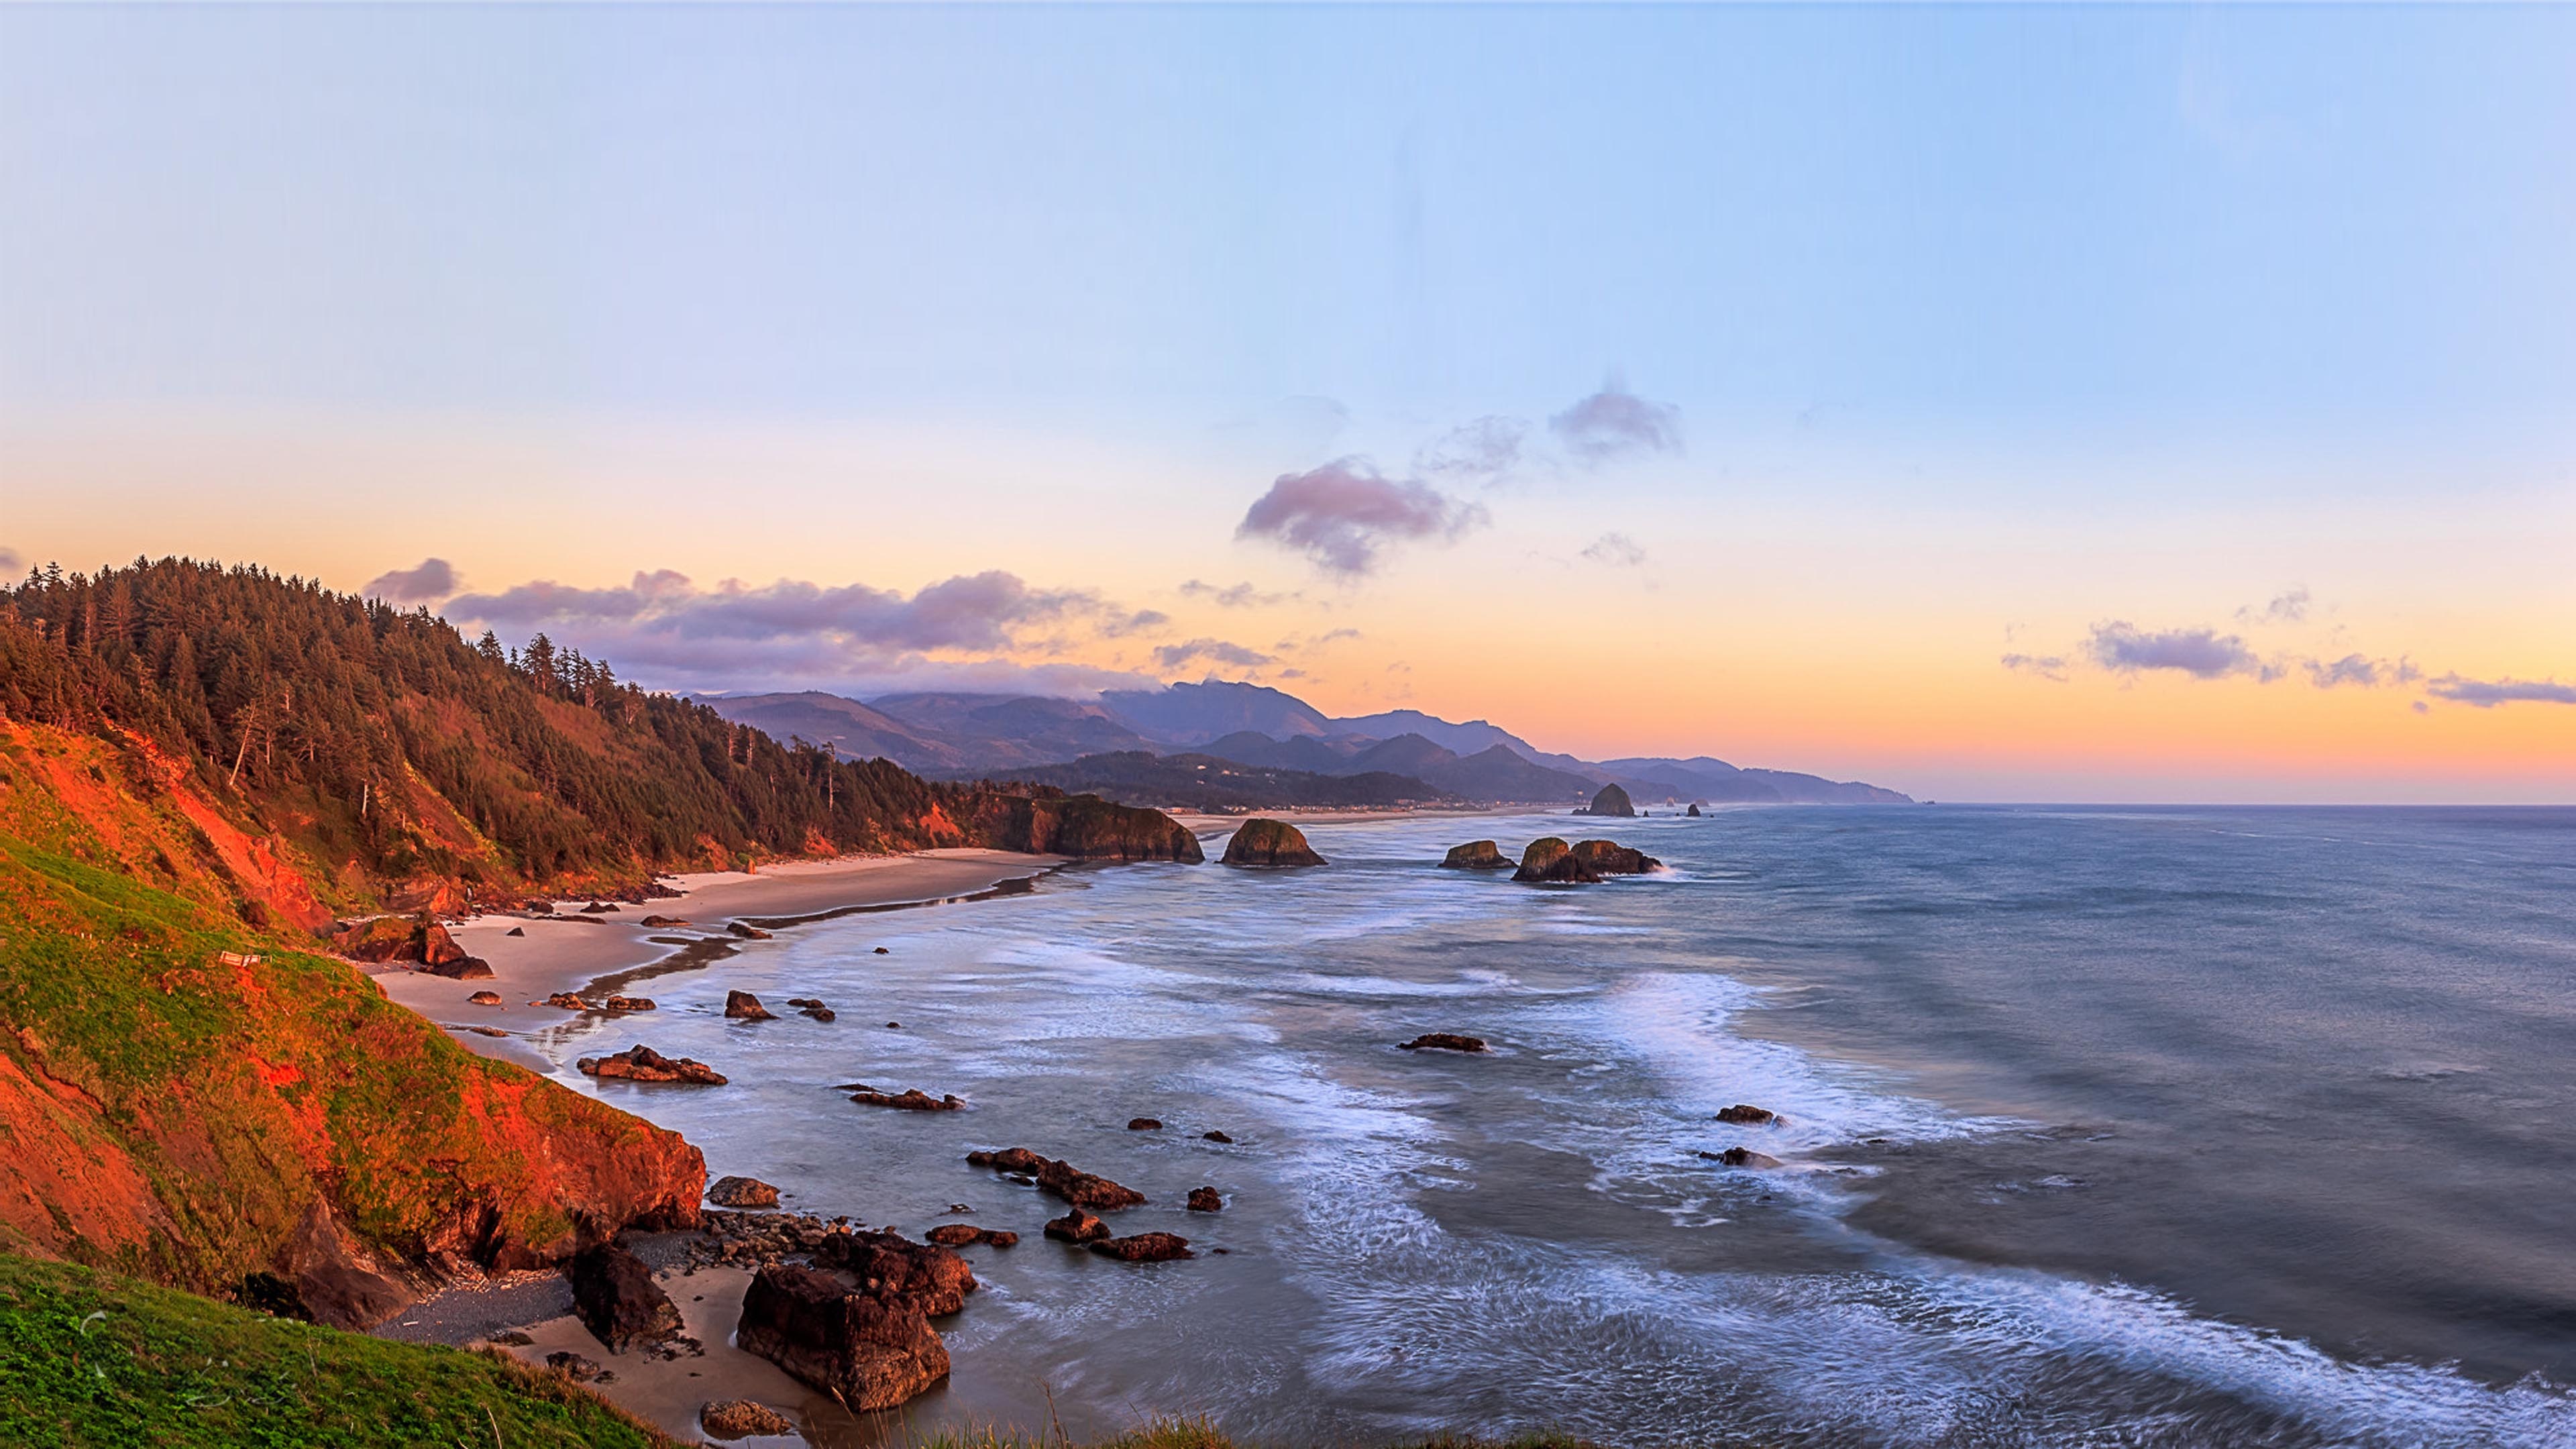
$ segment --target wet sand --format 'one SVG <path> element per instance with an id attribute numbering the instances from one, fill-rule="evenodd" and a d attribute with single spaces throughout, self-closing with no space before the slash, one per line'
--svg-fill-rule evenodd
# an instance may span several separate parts
<path id="1" fill-rule="evenodd" d="M 554 1065 L 528 1044 L 530 1038 L 566 1026 L 571 1014 L 542 1004 L 548 995 L 608 981 L 619 991 L 697 945 L 700 960 L 730 953 L 716 943 L 735 941 L 724 929 L 729 921 L 778 923 L 847 911 L 950 900 L 1033 877 L 1063 862 L 1059 858 L 974 848 L 781 864 L 755 872 L 709 872 L 665 878 L 682 895 L 585 916 L 582 899 L 558 902 L 555 917 L 502 914 L 475 917 L 449 928 L 461 948 L 491 964 L 493 979 L 461 982 L 398 965 L 368 969 L 388 998 L 451 1030 L 459 1043 L 481 1054 L 544 1072 Z M 640 924 L 648 916 L 679 918 L 685 926 L 649 929 Z M 503 998 L 498 1006 L 472 1005 L 467 998 L 486 989 Z M 474 1026 L 506 1033 L 497 1037 L 466 1029 Z"/>

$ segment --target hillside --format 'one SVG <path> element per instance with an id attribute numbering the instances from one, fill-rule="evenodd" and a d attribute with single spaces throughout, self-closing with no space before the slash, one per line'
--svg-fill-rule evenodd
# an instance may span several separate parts
<path id="1" fill-rule="evenodd" d="M 1381 772 L 1332 775 L 1251 766 L 1207 754 L 1187 753 L 1158 756 L 1142 750 L 1101 754 L 1016 772 L 1017 778 L 1070 791 L 1080 791 L 1123 802 L 1214 811 L 1300 807 L 1388 807 L 1413 804 L 1456 803 L 1457 797 L 1417 779 Z"/>

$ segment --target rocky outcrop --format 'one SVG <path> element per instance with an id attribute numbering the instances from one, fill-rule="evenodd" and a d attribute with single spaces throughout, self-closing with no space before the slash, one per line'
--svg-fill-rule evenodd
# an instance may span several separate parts
<path id="1" fill-rule="evenodd" d="M 1201 863 L 1205 857 L 1193 833 L 1160 811 L 1113 804 L 1091 795 L 1065 796 L 1049 793 L 1030 796 L 985 796 L 978 800 L 966 827 L 978 843 L 1005 850 L 1088 859 Z"/>
<path id="2" fill-rule="evenodd" d="M 918 1088 L 907 1089 L 899 1094 L 890 1094 L 862 1087 L 850 1096 L 852 1103 L 915 1111 L 953 1111 L 961 1109 L 967 1104 L 952 1094 L 933 1099 Z"/>
<path id="3" fill-rule="evenodd" d="M 882 1292 L 854 1292 L 834 1275 L 781 1263 L 760 1269 L 747 1291 L 735 1339 L 736 1347 L 770 1360 L 801 1381 L 829 1393 L 854 1412 L 894 1408 L 920 1395 L 946 1377 L 951 1366 L 948 1352 L 922 1312 Z"/>
<path id="4" fill-rule="evenodd" d="M 593 1009 L 588 1001 L 576 994 L 568 992 L 558 992 L 552 994 L 540 1003 L 532 1001 L 532 1005 L 543 1005 L 559 1009 L 585 1012 Z"/>
<path id="5" fill-rule="evenodd" d="M 498 993 L 488 990 L 473 992 L 467 999 L 469 1004 L 498 1007 L 504 1003 Z"/>
<path id="6" fill-rule="evenodd" d="M 651 1012 L 657 1010 L 657 1005 L 653 999 L 620 995 L 611 995 L 595 1005 L 597 1010 L 615 1013 Z"/>
<path id="7" fill-rule="evenodd" d="M 427 914 L 410 917 L 388 916 L 343 923 L 331 941 L 335 951 L 349 959 L 373 964 L 415 963 L 440 975 L 454 975 L 470 957 L 454 941 L 444 926 Z M 483 978 L 491 975 L 487 964 L 482 971 Z"/>
<path id="8" fill-rule="evenodd" d="M 872 1292 L 933 1318 L 956 1312 L 977 1285 L 970 1264 L 943 1246 L 914 1242 L 892 1232 L 853 1231 L 827 1234 L 812 1253 L 816 1265 L 846 1272 Z"/>
<path id="9" fill-rule="evenodd" d="M 1164 1124 L 1159 1119 L 1148 1117 L 1136 1117 L 1129 1120 L 1126 1126 L 1128 1131 L 1152 1131 L 1161 1130 Z"/>
<path id="10" fill-rule="evenodd" d="M 1471 1053 L 1487 1052 L 1487 1044 L 1482 1038 L 1450 1033 L 1426 1033 L 1399 1045 L 1402 1049 L 1411 1050 L 1434 1049 Z"/>
<path id="11" fill-rule="evenodd" d="M 1611 840 L 1583 840 L 1571 847 L 1570 854 L 1598 877 L 1619 874 L 1645 874 L 1661 867 L 1660 861 L 1635 849 L 1619 845 Z"/>
<path id="12" fill-rule="evenodd" d="M 1093 1253 L 1131 1262 L 1170 1261 L 1194 1257 L 1186 1239 L 1166 1232 L 1149 1232 L 1126 1237 L 1110 1238 L 1092 1242 L 1088 1246 Z"/>
<path id="13" fill-rule="evenodd" d="M 1778 1168 L 1783 1165 L 1780 1160 L 1742 1146 L 1734 1146 L 1714 1154 L 1702 1152 L 1701 1157 L 1709 1158 L 1729 1167 L 1760 1170 Z"/>
<path id="14" fill-rule="evenodd" d="M 1714 1119 L 1720 1122 L 1741 1125 L 1778 1125 L 1781 1121 L 1773 1111 L 1748 1104 L 1735 1104 L 1719 1111 Z"/>
<path id="15" fill-rule="evenodd" d="M 700 1427 L 710 1438 L 727 1441 L 756 1436 L 785 1436 L 797 1433 L 795 1422 L 775 1409 L 751 1400 L 712 1401 L 701 1406 L 699 1418 Z"/>
<path id="16" fill-rule="evenodd" d="M 1300 831 L 1283 821 L 1257 817 L 1243 821 L 1229 840 L 1221 861 L 1223 865 L 1241 867 L 1300 867 L 1325 865 L 1326 861 L 1312 849 Z"/>
<path id="17" fill-rule="evenodd" d="M 1540 883 L 1596 883 L 1602 878 L 1576 856 L 1568 843 L 1559 837 L 1544 837 L 1531 843 L 1525 850 L 1523 860 L 1513 876 L 1514 881 Z"/>
<path id="18" fill-rule="evenodd" d="M 751 940 L 763 940 L 772 939 L 772 933 L 750 925 L 741 921 L 728 922 L 726 930 L 735 937 Z"/>
<path id="19" fill-rule="evenodd" d="M 1211 1186 L 1201 1186 L 1190 1191 L 1187 1198 L 1188 1210 L 1203 1212 L 1217 1212 L 1222 1210 L 1225 1204 L 1221 1195 Z"/>
<path id="20" fill-rule="evenodd" d="M 658 929 L 682 927 L 690 924 L 687 919 L 657 914 L 644 916 L 639 924 L 645 928 Z"/>
<path id="21" fill-rule="evenodd" d="M 754 1178 L 730 1175 L 718 1179 L 709 1185 L 705 1195 L 707 1201 L 721 1207 L 736 1209 L 775 1208 L 779 1203 L 779 1191 L 775 1186 Z"/>
<path id="22" fill-rule="evenodd" d="M 1636 812 L 1628 793 L 1615 782 L 1603 786 L 1595 795 L 1589 806 L 1574 813 L 1593 816 L 1634 817 Z"/>
<path id="23" fill-rule="evenodd" d="M 617 1243 L 605 1243 L 578 1253 L 564 1265 L 563 1275 L 572 1289 L 576 1313 L 595 1338 L 615 1354 L 636 1346 L 664 1342 L 683 1331 L 680 1313 L 640 1258 Z"/>
<path id="24" fill-rule="evenodd" d="M 968 1163 L 1033 1178 L 1041 1188 L 1078 1208 L 1110 1210 L 1143 1204 L 1148 1200 L 1143 1194 L 1108 1179 L 1081 1171 L 1061 1160 L 1045 1158 L 1023 1147 L 994 1151 L 978 1151 L 968 1154 Z"/>
<path id="25" fill-rule="evenodd" d="M 626 1051 L 602 1058 L 580 1058 L 576 1068 L 584 1074 L 604 1078 L 621 1078 L 647 1082 L 677 1082 L 707 1085 L 725 1085 L 728 1079 L 703 1063 L 688 1058 L 670 1059 L 642 1044 L 637 1044 Z"/>
<path id="26" fill-rule="evenodd" d="M 966 1224 L 945 1224 L 929 1230 L 924 1236 L 931 1244 L 952 1249 L 981 1243 L 997 1248 L 1009 1248 L 1018 1242 L 1018 1234 L 1005 1230 L 990 1230 Z"/>
<path id="27" fill-rule="evenodd" d="M 766 1009 L 754 993 L 740 990 L 728 990 L 723 1014 L 727 1019 L 758 1021 L 775 1019 L 773 1014 Z"/>
<path id="28" fill-rule="evenodd" d="M 1044 1224 L 1043 1233 L 1048 1238 L 1069 1243 L 1080 1244 L 1103 1240 L 1111 1237 L 1111 1230 L 1101 1219 L 1077 1206 L 1061 1217 Z"/>
<path id="29" fill-rule="evenodd" d="M 1499 850 L 1497 843 L 1492 840 L 1479 840 L 1451 848 L 1441 863 L 1442 868 L 1480 870 L 1513 869 L 1513 862 Z"/>
<path id="30" fill-rule="evenodd" d="M 425 967 L 430 974 L 457 980 L 492 980 L 495 974 L 488 962 L 481 958 L 461 954 L 454 959 Z"/>

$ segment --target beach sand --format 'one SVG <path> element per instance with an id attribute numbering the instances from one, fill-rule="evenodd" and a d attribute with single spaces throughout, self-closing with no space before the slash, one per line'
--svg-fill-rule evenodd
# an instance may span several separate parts
<path id="1" fill-rule="evenodd" d="M 553 1065 L 530 1045 L 530 1039 L 568 1023 L 571 1013 L 541 1004 L 553 992 L 575 991 L 680 957 L 694 941 L 725 939 L 727 922 L 774 923 L 853 909 L 955 899 L 1032 877 L 1062 862 L 1058 858 L 970 848 L 780 864 L 755 872 L 710 872 L 666 878 L 682 895 L 594 915 L 580 915 L 581 899 L 558 902 L 556 917 L 497 914 L 473 918 L 449 928 L 461 948 L 491 964 L 493 979 L 461 982 L 402 966 L 368 968 L 386 997 L 449 1029 L 460 1043 L 481 1054 L 546 1072 Z M 648 929 L 639 924 L 649 915 L 683 919 L 687 926 Z M 498 1007 L 469 1004 L 468 997 L 486 989 L 503 998 Z M 506 1033 L 497 1037 L 465 1029 L 474 1026 Z"/>

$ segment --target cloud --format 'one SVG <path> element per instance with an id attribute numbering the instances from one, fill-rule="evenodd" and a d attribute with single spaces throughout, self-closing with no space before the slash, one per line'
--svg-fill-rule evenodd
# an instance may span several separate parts
<path id="1" fill-rule="evenodd" d="M 2275 597 L 2259 611 L 2251 606 L 2239 608 L 2235 615 L 2238 620 L 2249 623 L 2293 623 L 2305 621 L 2311 602 L 2310 591 L 2303 585 L 2298 585 Z"/>
<path id="2" fill-rule="evenodd" d="M 1584 558 L 1609 567 L 1630 568 L 1642 566 L 1647 560 L 1646 551 L 1629 536 L 1617 532 L 1607 532 L 1580 551 Z"/>
<path id="3" fill-rule="evenodd" d="M 1185 596 L 1206 598 L 1223 608 L 1268 607 L 1298 599 L 1302 596 L 1293 592 L 1261 592 L 1249 581 L 1221 587 L 1193 578 L 1179 585 L 1179 592 Z"/>
<path id="4" fill-rule="evenodd" d="M 1488 520 L 1483 508 L 1452 498 L 1418 480 L 1384 478 L 1365 458 L 1347 457 L 1307 472 L 1280 475 L 1267 493 L 1251 505 L 1237 531 L 1237 538 L 1266 537 L 1305 551 L 1322 569 L 1346 576 L 1360 576 L 1375 570 L 1384 547 L 1398 540 L 1451 539 Z"/>
<path id="5" fill-rule="evenodd" d="M 2513 702 L 2576 704 L 2576 684 L 2560 684 L 2554 680 L 2524 681 L 2507 678 L 2494 681 L 2480 681 L 2449 673 L 2428 683 L 2426 692 L 2438 698 L 2486 709 Z"/>
<path id="6" fill-rule="evenodd" d="M 460 588 L 460 578 L 453 566 L 443 559 L 431 557 L 412 569 L 388 571 L 363 586 L 362 595 L 397 604 L 426 604 L 446 599 Z"/>
<path id="7" fill-rule="evenodd" d="M 2002 666 L 2013 671 L 2027 673 L 2055 682 L 2066 682 L 2068 660 L 2058 656 L 2034 656 L 2022 653 L 2007 653 L 2000 658 Z"/>
<path id="8" fill-rule="evenodd" d="M 2262 663 L 2237 635 L 2221 635 L 2208 627 L 2147 633 L 2122 620 L 2096 625 L 2084 647 L 2087 654 L 2102 667 L 2127 674 L 2145 670 L 2174 670 L 2205 680 L 2250 672 L 2268 680 L 2278 673 Z"/>
<path id="9" fill-rule="evenodd" d="M 2388 661 L 2354 653 L 2335 660 L 2307 659 L 2302 662 L 2314 685 L 2322 689 L 2351 685 L 2364 688 L 2409 683 L 2421 677 L 2421 671 L 2408 660 Z"/>
<path id="10" fill-rule="evenodd" d="M 9 576 L 14 575 L 25 566 L 22 557 L 15 550 L 0 546 L 0 576 Z"/>
<path id="11" fill-rule="evenodd" d="M 1528 424 L 1520 419 L 1488 415 L 1452 429 L 1449 433 L 1418 450 L 1413 464 L 1417 472 L 1443 478 L 1463 478 L 1486 483 L 1497 482 L 1519 465 Z"/>
<path id="12" fill-rule="evenodd" d="M 1156 663 L 1165 669 L 1178 670 L 1199 659 L 1240 668 L 1254 668 L 1274 662 L 1272 656 L 1229 641 L 1212 638 L 1198 638 L 1183 643 L 1159 647 L 1153 652 Z"/>
<path id="13" fill-rule="evenodd" d="M 1114 617 L 1105 618 L 1100 625 L 1101 634 L 1113 638 L 1159 630 L 1171 622 L 1169 616 L 1161 611 L 1148 609 L 1137 611 L 1122 618 Z"/>
<path id="14" fill-rule="evenodd" d="M 1549 426 L 1569 452 L 1585 462 L 1598 463 L 1635 453 L 1676 453 L 1682 450 L 1678 407 L 1649 401 L 1628 392 L 1615 377 L 1599 392 L 1582 399 L 1549 419 Z"/>

